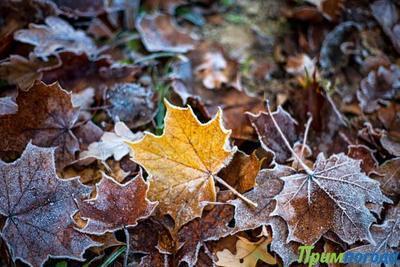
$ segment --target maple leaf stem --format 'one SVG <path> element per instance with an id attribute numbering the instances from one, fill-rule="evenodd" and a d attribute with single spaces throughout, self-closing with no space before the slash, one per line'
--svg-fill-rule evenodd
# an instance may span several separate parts
<path id="1" fill-rule="evenodd" d="M 126 239 L 126 249 L 124 258 L 124 262 L 123 266 L 126 267 L 128 266 L 128 261 L 130 246 L 130 242 L 129 242 L 130 237 L 128 229 L 125 227 L 124 226 L 124 231 Z"/>
<path id="2" fill-rule="evenodd" d="M 312 117 L 311 115 L 308 119 L 306 126 L 303 142 L 300 154 L 300 158 L 302 158 L 304 153 L 305 145 L 306 145 L 309 131 L 312 121 Z"/>
<path id="3" fill-rule="evenodd" d="M 282 131 L 279 125 L 275 119 L 272 113 L 270 107 L 268 99 L 267 102 L 267 110 L 272 120 L 274 125 L 284 142 L 287 147 L 294 157 L 296 158 L 307 174 L 313 176 L 314 174 L 314 173 L 302 160 L 295 152 L 292 148 L 290 144 L 285 136 Z"/>
<path id="4" fill-rule="evenodd" d="M 225 181 L 219 177 L 218 176 L 214 176 L 214 179 L 218 182 L 226 187 L 233 193 L 236 195 L 245 202 L 250 205 L 257 208 L 258 204 L 254 202 L 247 198 L 236 190 L 236 189 L 231 186 Z"/>

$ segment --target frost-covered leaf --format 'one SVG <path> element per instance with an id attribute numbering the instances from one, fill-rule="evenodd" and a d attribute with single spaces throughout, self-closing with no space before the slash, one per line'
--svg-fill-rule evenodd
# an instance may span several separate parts
<path id="1" fill-rule="evenodd" d="M 283 190 L 275 197 L 277 203 L 276 208 L 271 214 L 280 216 L 288 223 L 289 235 L 287 241 L 296 241 L 305 244 L 313 244 L 319 240 L 321 236 L 330 230 L 335 233 L 344 241 L 351 244 L 359 240 L 366 240 L 373 242 L 369 229 L 375 219 L 366 206 L 366 202 L 381 205 L 385 202 L 392 202 L 381 193 L 378 183 L 361 172 L 360 161 L 352 159 L 342 153 L 337 155 L 333 155 L 327 159 L 320 153 L 310 174 L 297 173 L 289 176 L 280 177 L 285 182 Z"/>
<path id="2" fill-rule="evenodd" d="M 162 137 L 147 133 L 143 139 L 137 142 L 129 142 L 130 146 L 133 152 L 133 160 L 143 166 L 151 176 L 150 180 L 149 199 L 155 201 L 160 201 L 159 208 L 162 214 L 168 214 L 175 220 L 175 230 L 196 217 L 200 217 L 203 209 L 202 201 L 215 201 L 216 195 L 214 181 L 219 170 L 227 165 L 237 148 L 230 148 L 228 140 L 230 132 L 222 126 L 222 111 L 218 112 L 214 119 L 205 124 L 200 123 L 191 108 L 179 108 L 166 101 L 167 112 L 164 120 L 165 128 Z"/>
<path id="3" fill-rule="evenodd" d="M 55 171 L 54 160 L 54 148 L 40 148 L 29 143 L 21 157 L 13 163 L 0 162 L 0 214 L 6 216 L 6 222 L 1 232 L 1 237 L 9 247 L 13 260 L 19 259 L 31 266 L 42 266 L 49 257 L 64 257 L 82 260 L 83 253 L 87 248 L 98 244 L 94 242 L 87 236 L 75 230 L 72 216 L 78 210 L 74 201 L 90 194 L 90 188 L 81 184 L 77 178 L 65 181 L 58 178 Z"/>
<path id="4" fill-rule="evenodd" d="M 107 94 L 106 98 L 109 103 L 107 110 L 109 114 L 114 121 L 123 121 L 130 128 L 136 128 L 150 122 L 156 114 L 158 105 L 157 104 L 157 96 L 150 87 L 145 87 L 132 83 L 122 83 L 115 85 L 107 91 Z"/>
<path id="5" fill-rule="evenodd" d="M 85 53 L 89 55 L 95 55 L 97 48 L 92 39 L 86 35 L 83 31 L 76 30 L 68 23 L 61 18 L 50 16 L 45 19 L 45 25 L 30 24 L 30 28 L 17 31 L 14 35 L 15 40 L 33 45 L 35 47 L 33 52 L 37 57 L 46 58 L 52 55 L 56 55 L 63 51 L 69 51 L 77 54 L 81 53 Z"/>
<path id="6" fill-rule="evenodd" d="M 90 121 L 85 122 L 79 121 L 79 109 L 73 107 L 71 101 L 71 96 L 57 84 L 47 85 L 41 82 L 36 82 L 29 92 L 20 92 L 16 100 L 18 107 L 18 112 L 14 114 L 8 115 L 0 116 L 0 156 L 3 157 L 10 153 L 21 153 L 30 139 L 33 144 L 45 147 L 56 147 L 56 159 L 57 167 L 63 167 L 75 159 L 75 153 L 80 150 L 80 145 L 98 140 L 103 131 Z"/>
<path id="7" fill-rule="evenodd" d="M 150 216 L 158 203 L 148 201 L 146 197 L 148 186 L 140 174 L 126 184 L 122 185 L 115 181 L 110 177 L 104 174 L 102 179 L 96 188 L 97 195 L 94 199 L 90 199 L 78 202 L 81 217 L 89 221 L 81 231 L 86 233 L 99 235 L 108 232 L 112 232 L 127 227 L 135 226 L 140 219 L 144 219 Z"/>
<path id="8" fill-rule="evenodd" d="M 5 96 L 7 97 L 1 97 L 0 100 L 0 116 L 3 115 L 15 114 L 18 110 L 18 107 L 13 97 Z"/>

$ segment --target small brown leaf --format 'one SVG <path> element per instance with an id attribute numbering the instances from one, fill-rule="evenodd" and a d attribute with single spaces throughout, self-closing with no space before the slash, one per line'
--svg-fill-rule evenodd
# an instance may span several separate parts
<path id="1" fill-rule="evenodd" d="M 387 161 L 378 167 L 377 172 L 381 175 L 374 176 L 375 180 L 379 180 L 381 188 L 385 194 L 389 195 L 390 196 L 395 196 L 395 197 L 400 195 L 400 158 L 395 158 Z"/>
<path id="2" fill-rule="evenodd" d="M 82 219 L 88 219 L 87 224 L 81 231 L 86 233 L 100 235 L 106 232 L 112 232 L 124 228 L 134 226 L 138 223 L 138 220 L 149 217 L 154 210 L 157 204 L 156 202 L 150 202 L 146 197 L 148 186 L 140 174 L 126 184 L 122 185 L 115 181 L 110 177 L 104 174 L 101 182 L 96 186 L 97 190 L 97 194 L 96 198 L 78 202 L 80 212 Z"/>

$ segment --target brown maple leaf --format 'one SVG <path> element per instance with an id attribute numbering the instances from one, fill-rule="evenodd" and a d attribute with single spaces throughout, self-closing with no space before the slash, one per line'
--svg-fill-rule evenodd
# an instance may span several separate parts
<path id="1" fill-rule="evenodd" d="M 69 51 L 77 54 L 81 53 L 85 53 L 89 55 L 93 55 L 97 52 L 97 48 L 92 39 L 86 35 L 83 31 L 76 30 L 68 23 L 60 18 L 51 16 L 45 19 L 46 25 L 30 24 L 29 29 L 25 29 L 15 32 L 14 39 L 35 46 L 33 53 L 38 57 L 46 59 L 46 58 L 52 55 L 56 55 L 62 51 Z"/>
<path id="2" fill-rule="evenodd" d="M 84 252 L 87 248 L 98 244 L 92 241 L 88 236 L 75 230 L 72 216 L 77 210 L 74 200 L 88 195 L 91 190 L 79 182 L 77 178 L 65 181 L 58 178 L 55 171 L 54 160 L 54 148 L 40 148 L 29 143 L 21 157 L 13 163 L 0 162 L 0 214 L 6 216 L 6 222 L 1 232 L 1 236 L 7 245 L 14 261 L 19 259 L 31 266 L 42 266 L 49 257 L 63 257 L 81 260 Z"/>
<path id="3" fill-rule="evenodd" d="M 20 92 L 17 98 L 18 112 L 15 114 L 0 116 L 0 155 L 3 157 L 10 153 L 20 153 L 31 139 L 33 144 L 45 147 L 57 147 L 56 153 L 57 163 L 57 167 L 63 167 L 75 158 L 75 153 L 80 150 L 80 144 L 90 143 L 99 139 L 103 131 L 90 121 L 84 122 L 78 120 L 79 109 L 73 107 L 71 101 L 71 96 L 57 84 L 47 85 L 41 82 L 36 82 L 29 92 Z"/>
<path id="4" fill-rule="evenodd" d="M 385 202 L 391 202 L 391 200 L 384 196 L 380 190 L 378 183 L 361 172 L 360 161 L 352 159 L 342 153 L 333 155 L 326 159 L 322 153 L 319 154 L 311 170 L 293 150 L 274 117 L 267 104 L 269 114 L 276 129 L 287 147 L 305 171 L 281 177 L 284 182 L 284 186 L 281 192 L 274 198 L 277 204 L 275 210 L 270 214 L 280 216 L 287 222 L 289 230 L 287 241 L 295 241 L 305 244 L 315 244 L 321 236 L 330 231 L 334 232 L 341 239 L 350 244 L 360 240 L 367 240 L 373 243 L 369 229 L 375 219 L 366 206 L 367 202 L 381 206 Z M 325 216 L 318 216 L 321 212 Z"/>
<path id="5" fill-rule="evenodd" d="M 146 197 L 148 186 L 140 174 L 126 184 L 122 185 L 117 182 L 112 178 L 104 174 L 100 183 L 96 186 L 97 195 L 94 199 L 90 199 L 78 202 L 81 217 L 89 220 L 81 231 L 86 233 L 99 235 L 107 232 L 111 232 L 136 225 L 139 220 L 149 217 L 154 210 L 157 204 L 156 202 L 150 202 Z"/>

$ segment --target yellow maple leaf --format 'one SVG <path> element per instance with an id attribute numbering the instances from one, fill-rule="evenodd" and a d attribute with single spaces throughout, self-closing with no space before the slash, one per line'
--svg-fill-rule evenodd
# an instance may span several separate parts
<path id="1" fill-rule="evenodd" d="M 267 247 L 272 241 L 271 237 L 266 238 L 264 237 L 256 242 L 252 242 L 244 238 L 239 236 L 239 239 L 236 244 L 237 251 L 235 255 L 231 253 L 228 249 L 225 249 L 216 253 L 218 258 L 216 265 L 220 266 L 233 267 L 255 267 L 259 259 L 268 264 L 273 265 L 277 264 L 276 259 L 268 252 Z"/>
<path id="2" fill-rule="evenodd" d="M 164 123 L 165 127 L 163 135 L 157 136 L 147 132 L 141 140 L 134 142 L 128 142 L 133 152 L 133 160 L 143 166 L 150 175 L 150 185 L 148 196 L 152 201 L 159 201 L 159 209 L 162 214 L 168 214 L 175 220 L 175 230 L 196 217 L 200 217 L 203 209 L 202 201 L 215 201 L 216 196 L 214 179 L 223 180 L 215 176 L 221 168 L 225 167 L 232 157 L 237 148 L 229 145 L 230 130 L 226 130 L 222 124 L 222 113 L 220 109 L 215 117 L 207 123 L 203 124 L 198 120 L 190 107 L 186 108 L 177 107 L 165 101 L 167 110 Z"/>

